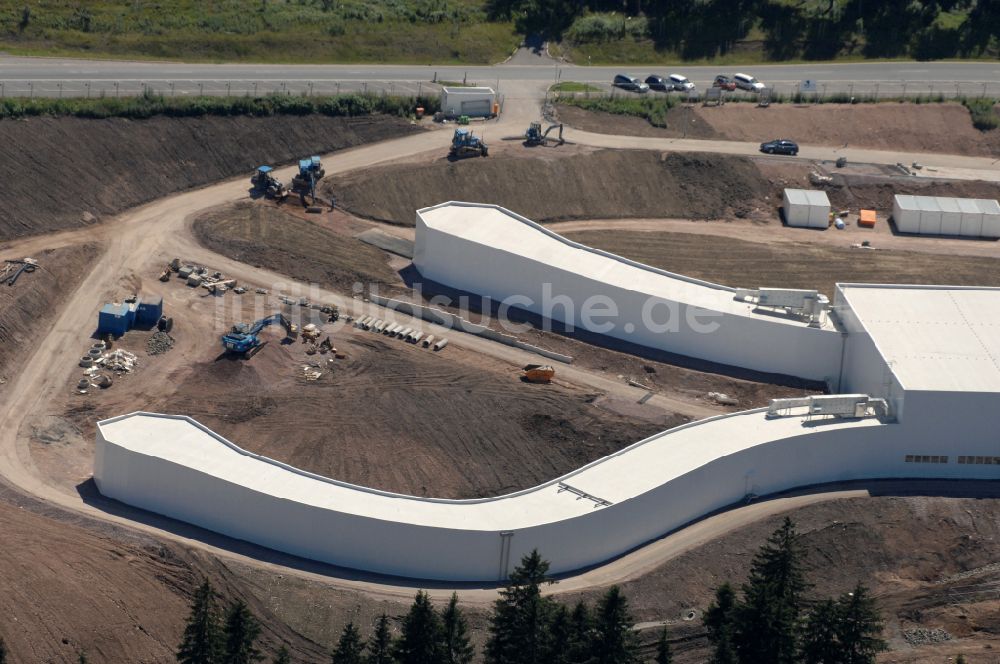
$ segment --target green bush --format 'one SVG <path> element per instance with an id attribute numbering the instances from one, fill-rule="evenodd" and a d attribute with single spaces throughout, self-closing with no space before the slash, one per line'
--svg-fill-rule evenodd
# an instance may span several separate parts
<path id="1" fill-rule="evenodd" d="M 977 129 L 981 131 L 987 131 L 995 129 L 1000 125 L 1000 121 L 995 108 L 996 100 L 987 98 L 962 98 L 961 101 L 965 107 L 969 110 L 973 125 Z"/>
<path id="2" fill-rule="evenodd" d="M 48 99 L 0 98 L 0 118 L 16 118 L 36 116 L 69 116 L 98 119 L 116 117 L 143 119 L 159 115 L 171 117 L 220 116 L 258 116 L 319 114 L 336 117 L 362 116 L 379 113 L 407 117 L 413 114 L 416 107 L 421 105 L 429 115 L 439 110 L 439 100 L 436 96 L 406 97 L 371 94 L 348 94 L 314 97 L 275 95 L 263 97 L 211 97 L 169 98 L 147 92 L 137 97 L 84 99 L 80 98 Z"/>

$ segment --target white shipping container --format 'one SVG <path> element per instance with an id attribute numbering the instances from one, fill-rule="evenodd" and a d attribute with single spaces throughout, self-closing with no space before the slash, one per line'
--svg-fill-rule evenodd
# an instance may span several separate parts
<path id="1" fill-rule="evenodd" d="M 978 237 L 982 235 L 982 222 L 983 216 L 981 206 L 973 199 L 967 199 L 961 198 L 956 200 L 962 212 L 960 232 L 961 236 Z"/>
<path id="2" fill-rule="evenodd" d="M 802 227 L 825 228 L 829 226 L 830 203 L 825 192 L 817 190 L 784 189 L 783 205 L 785 220 L 789 226 Z"/>
<path id="3" fill-rule="evenodd" d="M 937 235 L 941 233 L 942 213 L 941 208 L 934 197 L 920 196 L 916 198 L 920 211 L 920 218 L 919 233 L 923 235 Z"/>
<path id="4" fill-rule="evenodd" d="M 961 232 L 961 223 L 962 215 L 961 208 L 958 203 L 959 199 L 942 197 L 936 200 L 941 210 L 941 220 L 940 233 L 944 235 L 959 235 Z"/>
<path id="5" fill-rule="evenodd" d="M 906 233 L 920 233 L 920 208 L 914 196 L 908 195 L 896 195 L 894 198 L 893 219 L 899 232 Z"/>
<path id="6" fill-rule="evenodd" d="M 982 212 L 982 225 L 981 236 L 989 238 L 1000 238 L 1000 203 L 994 199 L 977 199 L 976 201 Z"/>

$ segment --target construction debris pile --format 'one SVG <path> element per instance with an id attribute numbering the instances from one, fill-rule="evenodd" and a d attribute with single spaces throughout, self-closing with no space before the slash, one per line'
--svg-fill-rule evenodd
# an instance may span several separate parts
<path id="1" fill-rule="evenodd" d="M 148 355 L 157 355 L 165 353 L 171 349 L 175 345 L 175 341 L 166 331 L 156 331 L 147 341 L 146 347 Z"/>
<path id="2" fill-rule="evenodd" d="M 5 264 L 0 271 L 0 280 L 4 281 L 9 286 L 13 286 L 22 273 L 35 271 L 39 265 L 35 259 L 28 257 L 21 259 L 9 259 L 5 260 Z"/>
<path id="3" fill-rule="evenodd" d="M 118 349 L 108 352 L 106 342 L 100 341 L 92 346 L 79 362 L 79 366 L 83 367 L 84 378 L 79 380 L 76 388 L 78 393 L 85 394 L 94 386 L 103 389 L 109 387 L 113 384 L 113 378 L 109 373 L 121 375 L 132 372 L 137 364 L 136 355 L 123 349 Z"/>
<path id="4" fill-rule="evenodd" d="M 128 351 L 121 349 L 117 349 L 103 356 L 99 361 L 103 363 L 104 368 L 118 374 L 130 373 L 137 364 L 137 359 L 136 355 Z"/>

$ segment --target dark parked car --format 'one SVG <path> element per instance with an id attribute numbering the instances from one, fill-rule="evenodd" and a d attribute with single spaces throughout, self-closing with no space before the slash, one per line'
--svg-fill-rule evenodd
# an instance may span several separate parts
<path id="1" fill-rule="evenodd" d="M 778 154 L 797 155 L 799 148 L 795 142 L 785 139 L 779 139 L 760 144 L 760 151 L 769 154 Z"/>
<path id="2" fill-rule="evenodd" d="M 613 83 L 614 86 L 622 89 L 642 93 L 649 91 L 649 85 L 642 82 L 636 77 L 621 74 L 615 76 Z"/>
<path id="3" fill-rule="evenodd" d="M 713 82 L 713 87 L 720 88 L 729 91 L 734 91 L 736 88 L 736 83 L 731 77 L 724 75 L 717 75 Z"/>
<path id="4" fill-rule="evenodd" d="M 673 82 L 664 77 L 656 75 L 650 75 L 645 80 L 645 82 L 651 90 L 663 91 L 665 92 L 673 90 Z"/>

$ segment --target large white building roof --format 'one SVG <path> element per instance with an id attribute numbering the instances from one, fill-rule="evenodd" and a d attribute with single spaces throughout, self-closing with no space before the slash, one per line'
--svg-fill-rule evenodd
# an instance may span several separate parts
<path id="1" fill-rule="evenodd" d="M 765 318 L 770 322 L 805 327 L 807 322 L 791 318 L 782 318 L 755 312 L 755 305 L 736 300 L 734 288 L 692 278 L 655 268 L 568 240 L 536 223 L 498 206 L 452 201 L 416 212 L 429 229 L 447 233 L 500 252 L 506 252 L 545 264 L 553 268 L 620 288 L 729 314 Z"/>
<path id="2" fill-rule="evenodd" d="M 1000 392 L 1000 289 L 921 286 L 888 286 L 840 284 L 839 288 L 901 385 L 908 390 L 922 390 L 977 392 Z"/>
<path id="3" fill-rule="evenodd" d="M 581 516 L 601 508 L 591 499 L 581 496 L 577 491 L 614 504 L 639 496 L 721 457 L 782 438 L 812 433 L 799 418 L 768 420 L 763 409 L 693 423 L 651 437 L 557 479 L 524 491 L 496 498 L 465 500 L 428 499 L 389 493 L 332 480 L 294 468 L 240 448 L 189 418 L 137 412 L 97 423 L 104 440 L 129 451 L 158 458 L 276 498 L 374 519 L 461 530 L 487 530 L 520 529 Z M 876 426 L 880 423 L 871 418 L 862 420 L 832 420 L 822 429 Z"/>

